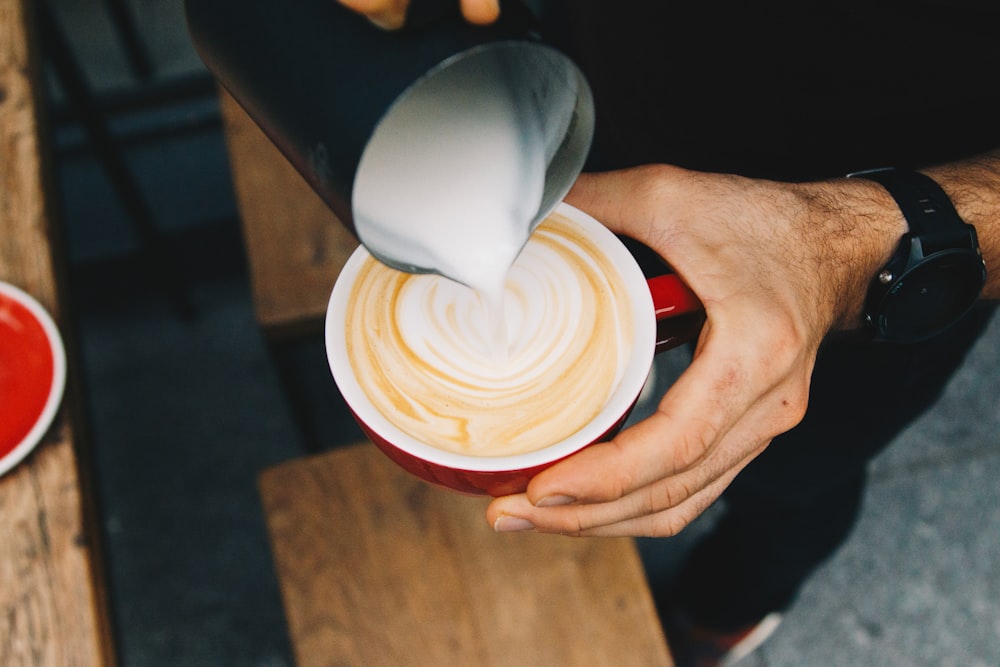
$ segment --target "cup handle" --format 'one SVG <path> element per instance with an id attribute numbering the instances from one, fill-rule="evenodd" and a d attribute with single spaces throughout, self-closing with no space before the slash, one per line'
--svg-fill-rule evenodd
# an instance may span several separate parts
<path id="1" fill-rule="evenodd" d="M 657 331 L 655 352 L 658 353 L 678 346 L 695 339 L 699 333 L 705 320 L 704 309 L 699 299 L 680 279 L 676 274 L 669 273 L 647 278 L 647 282 L 653 301 L 657 326 Z"/>

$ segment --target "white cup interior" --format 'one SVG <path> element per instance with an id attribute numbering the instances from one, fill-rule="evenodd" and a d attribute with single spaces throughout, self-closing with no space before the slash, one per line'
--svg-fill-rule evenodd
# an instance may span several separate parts
<path id="1" fill-rule="evenodd" d="M 370 255 L 362 245 L 348 260 L 331 293 L 325 324 L 325 337 L 328 362 L 336 383 L 345 400 L 357 416 L 373 431 L 398 448 L 422 460 L 456 469 L 478 471 L 518 470 L 542 465 L 562 458 L 597 440 L 614 426 L 632 407 L 648 376 L 655 348 L 656 326 L 653 302 L 645 278 L 635 260 L 619 239 L 605 227 L 587 214 L 562 202 L 554 212 L 573 220 L 590 238 L 594 239 L 619 270 L 630 294 L 630 308 L 634 322 L 631 355 L 620 382 L 598 416 L 574 434 L 544 448 L 520 454 L 494 457 L 464 455 L 429 446 L 400 430 L 374 407 L 357 381 L 348 359 L 345 335 L 345 314 L 355 276 Z"/>

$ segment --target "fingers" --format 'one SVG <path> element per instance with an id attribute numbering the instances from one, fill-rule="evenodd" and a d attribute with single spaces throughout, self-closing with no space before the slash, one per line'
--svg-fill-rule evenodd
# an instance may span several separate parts
<path id="1" fill-rule="evenodd" d="M 471 23 L 478 25 L 487 25 L 496 21 L 500 12 L 498 0 L 461 0 L 461 8 L 464 18 Z"/>
<path id="2" fill-rule="evenodd" d="M 338 0 L 346 7 L 363 15 L 376 26 L 386 30 L 395 30 L 404 26 L 409 0 Z"/>
<path id="3" fill-rule="evenodd" d="M 395 30 L 403 27 L 405 23 L 409 0 L 340 0 L 341 4 L 365 16 L 375 25 L 386 30 Z M 499 16 L 499 7 L 498 0 L 460 0 L 461 11 L 466 20 L 475 25 L 487 25 L 496 21 Z"/>
<path id="4" fill-rule="evenodd" d="M 624 536 L 665 536 L 676 535 L 709 507 L 720 495 L 752 457 L 748 457 L 743 463 L 730 469 L 723 475 L 679 504 L 653 512 L 641 510 L 646 501 L 641 496 L 658 493 L 655 486 L 638 491 L 613 503 L 583 505 L 577 504 L 539 508 L 531 504 L 524 494 L 495 500 L 487 510 L 487 519 L 495 530 L 502 532 L 509 530 L 531 530 L 568 535 L 613 537 Z M 629 505 L 633 508 L 622 512 L 622 505 Z"/>
<path id="5" fill-rule="evenodd" d="M 578 536 L 609 537 L 640 536 L 676 536 L 717 500 L 750 459 L 749 457 L 744 464 L 726 471 L 726 474 L 677 505 L 657 512 L 639 514 L 623 520 L 596 523 L 593 527 L 581 529 L 570 534 Z M 578 518 L 574 517 L 573 522 L 579 525 Z"/>

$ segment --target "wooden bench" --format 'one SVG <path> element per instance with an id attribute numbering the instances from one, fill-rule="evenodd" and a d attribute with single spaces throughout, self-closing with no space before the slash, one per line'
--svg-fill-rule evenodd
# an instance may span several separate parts
<path id="1" fill-rule="evenodd" d="M 63 403 L 48 433 L 32 454 L 0 479 L 0 665 L 110 665 L 115 661 L 93 492 L 88 473 L 90 461 L 81 444 L 80 409 L 73 339 L 60 282 L 65 268 L 61 261 L 58 227 L 52 218 L 47 186 L 51 183 L 39 120 L 38 96 L 43 86 L 31 4 L 25 0 L 0 0 L 0 278 L 32 294 L 53 316 L 62 331 L 69 361 L 68 383 Z"/>
<path id="2" fill-rule="evenodd" d="M 324 316 L 329 295 L 336 277 L 358 243 L 347 230 L 228 93 L 220 91 L 220 101 L 235 192 L 244 233 L 256 319 L 266 334 L 274 337 L 316 330 Z"/>
<path id="3" fill-rule="evenodd" d="M 297 665 L 493 665 L 651 666 L 672 664 L 633 539 L 593 539 L 531 534 L 495 534 L 484 519 L 486 499 L 464 496 L 423 483 L 397 467 L 368 442 L 272 467 L 260 476 L 259 485 Z"/>

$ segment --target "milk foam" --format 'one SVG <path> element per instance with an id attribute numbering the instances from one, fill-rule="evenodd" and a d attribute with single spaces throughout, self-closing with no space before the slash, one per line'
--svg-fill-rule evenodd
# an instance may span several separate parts
<path id="1" fill-rule="evenodd" d="M 600 413 L 621 378 L 631 353 L 632 327 L 630 302 L 623 278 L 597 245 L 577 232 L 572 222 L 553 215 L 538 228 L 507 275 L 503 296 L 509 344 L 507 364 L 496 364 L 490 354 L 492 334 L 483 318 L 482 305 L 473 290 L 437 275 L 416 275 L 395 271 L 369 257 L 353 286 L 345 322 L 348 354 L 356 378 L 373 405 L 401 430 L 429 445 L 465 454 L 493 456 L 527 452 L 552 444 L 573 434 Z"/>

